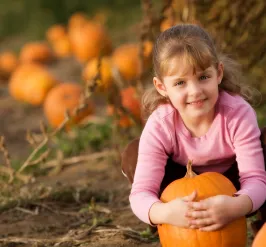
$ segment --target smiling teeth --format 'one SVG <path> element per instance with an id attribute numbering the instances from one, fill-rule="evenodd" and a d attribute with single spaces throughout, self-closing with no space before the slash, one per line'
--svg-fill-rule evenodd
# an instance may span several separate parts
<path id="1" fill-rule="evenodd" d="M 203 102 L 205 100 L 199 100 L 199 101 L 188 103 L 191 104 L 198 104 Z"/>

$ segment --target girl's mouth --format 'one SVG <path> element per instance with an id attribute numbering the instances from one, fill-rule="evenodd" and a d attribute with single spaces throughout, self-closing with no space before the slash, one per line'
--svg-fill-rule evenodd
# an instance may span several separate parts
<path id="1" fill-rule="evenodd" d="M 203 100 L 199 100 L 188 103 L 189 105 L 198 106 L 202 106 L 204 102 L 206 99 L 201 99 Z"/>

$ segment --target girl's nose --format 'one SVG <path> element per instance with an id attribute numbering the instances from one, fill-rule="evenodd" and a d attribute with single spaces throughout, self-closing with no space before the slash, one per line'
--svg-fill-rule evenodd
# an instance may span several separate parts
<path id="1" fill-rule="evenodd" d="M 198 94 L 202 92 L 202 89 L 199 83 L 197 82 L 192 82 L 188 84 L 190 85 L 189 86 L 188 91 L 190 95 L 193 95 Z"/>

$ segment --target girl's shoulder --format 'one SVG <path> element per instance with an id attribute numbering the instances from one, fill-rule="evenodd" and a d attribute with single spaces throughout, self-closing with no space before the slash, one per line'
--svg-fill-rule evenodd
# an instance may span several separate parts
<path id="1" fill-rule="evenodd" d="M 233 95 L 223 91 L 223 92 L 220 93 L 218 110 L 221 114 L 219 115 L 226 119 L 227 119 L 227 123 L 231 126 L 232 124 L 236 127 L 238 126 L 246 123 L 246 127 L 250 124 L 255 125 L 257 124 L 257 118 L 255 110 L 253 108 L 245 99 L 238 95 Z"/>
<path id="2" fill-rule="evenodd" d="M 154 110 L 147 120 L 145 127 L 152 129 L 162 129 L 167 132 L 170 132 L 174 131 L 174 128 L 177 117 L 178 116 L 177 111 L 171 104 L 163 104 L 159 106 L 158 106 L 156 110 Z"/>
<path id="3" fill-rule="evenodd" d="M 157 109 L 153 111 L 153 114 L 152 112 L 151 117 L 158 120 L 159 121 L 160 121 L 172 115 L 176 112 L 176 109 L 169 103 L 165 104 L 163 104 L 157 107 Z"/>
<path id="4" fill-rule="evenodd" d="M 248 109 L 253 111 L 253 109 L 251 105 L 243 98 L 240 95 L 234 94 L 229 93 L 225 91 L 221 91 L 219 94 L 219 98 L 218 102 L 219 108 L 224 110 L 226 112 L 231 112 L 238 111 L 242 109 L 244 110 L 244 109 L 248 110 Z"/>

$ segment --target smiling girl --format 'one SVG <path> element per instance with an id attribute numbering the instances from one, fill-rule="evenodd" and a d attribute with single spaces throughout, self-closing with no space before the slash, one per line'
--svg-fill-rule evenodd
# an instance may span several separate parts
<path id="1" fill-rule="evenodd" d="M 143 99 L 143 107 L 149 117 L 139 140 L 137 139 L 127 146 L 122 156 L 122 170 L 132 184 L 130 199 L 131 208 L 138 218 L 151 225 L 166 223 L 181 227 L 198 228 L 204 231 L 213 231 L 221 228 L 236 218 L 249 215 L 260 210 L 263 217 L 261 222 L 265 222 L 266 177 L 264 155 L 265 147 L 260 140 L 261 132 L 258 126 L 255 112 L 250 104 L 254 97 L 251 89 L 241 83 L 242 78 L 238 64 L 227 57 L 218 53 L 210 36 L 200 26 L 188 24 L 181 24 L 173 27 L 160 34 L 156 41 L 153 53 L 153 62 L 155 75 L 153 79 L 154 87 L 146 92 Z M 220 195 L 196 202 L 197 193 L 196 191 L 184 198 L 178 198 L 165 204 L 159 200 L 162 191 L 169 183 L 184 176 L 186 172 L 186 164 L 189 159 L 193 161 L 193 171 L 198 174 L 210 171 L 218 172 L 229 178 L 237 189 L 237 193 L 231 196 Z"/>

